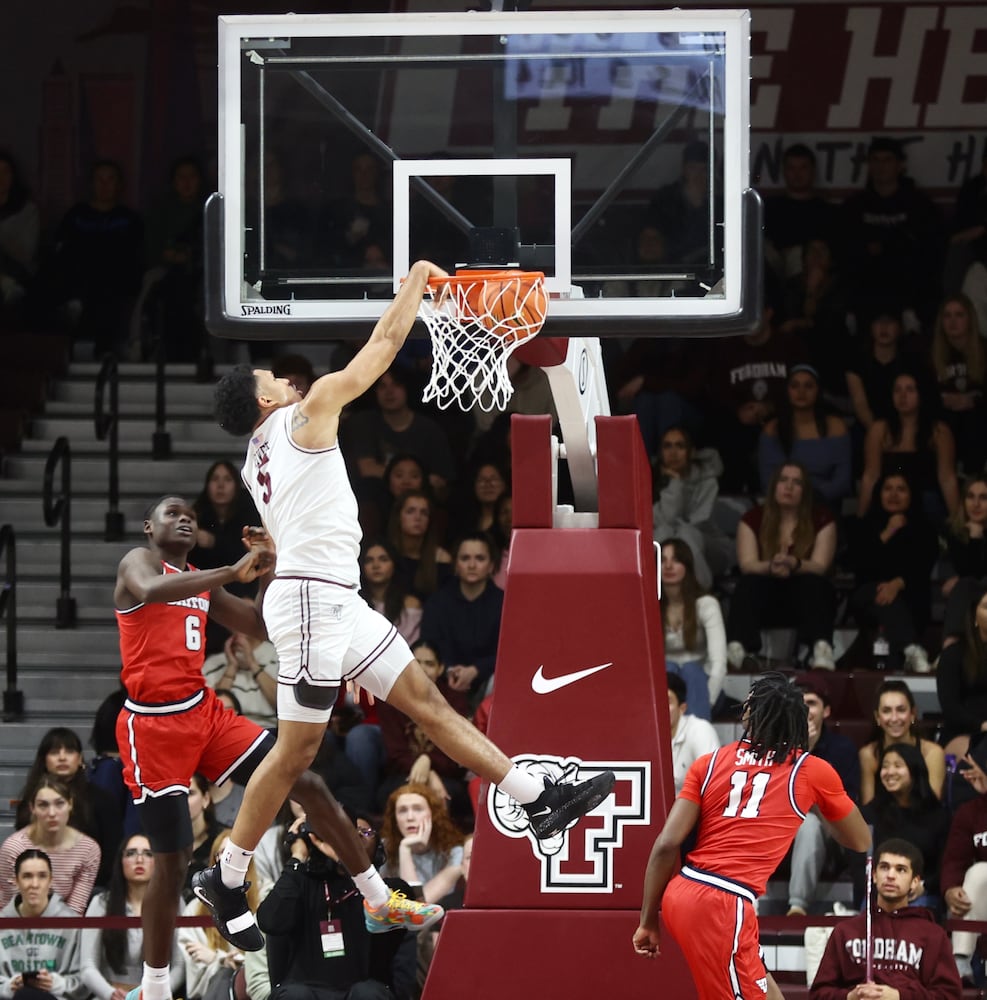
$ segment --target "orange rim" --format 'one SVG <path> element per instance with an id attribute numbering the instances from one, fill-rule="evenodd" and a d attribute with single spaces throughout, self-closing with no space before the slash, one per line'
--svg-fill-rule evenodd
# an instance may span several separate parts
<path id="1" fill-rule="evenodd" d="M 453 286 L 471 284 L 477 281 L 490 280 L 506 280 L 517 278 L 527 282 L 543 281 L 545 276 L 543 272 L 530 272 L 512 269 L 491 269 L 487 270 L 476 270 L 460 271 L 453 275 L 442 278 L 433 277 L 428 279 L 428 288 L 435 290 L 445 285 Z"/>

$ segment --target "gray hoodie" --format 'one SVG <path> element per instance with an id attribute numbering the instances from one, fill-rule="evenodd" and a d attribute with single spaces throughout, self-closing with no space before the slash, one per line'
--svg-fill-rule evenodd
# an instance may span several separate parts
<path id="1" fill-rule="evenodd" d="M 80 930 L 61 927 L 45 927 L 44 917 L 75 917 L 79 916 L 56 893 L 52 893 L 47 907 L 34 928 L 0 929 L 0 998 L 13 997 L 11 983 L 14 977 L 31 970 L 47 970 L 52 976 L 52 993 L 63 1000 L 79 1000 L 88 993 L 79 976 L 79 952 Z M 19 893 L 0 912 L 0 917 L 20 917 L 16 907 L 20 900 Z"/>

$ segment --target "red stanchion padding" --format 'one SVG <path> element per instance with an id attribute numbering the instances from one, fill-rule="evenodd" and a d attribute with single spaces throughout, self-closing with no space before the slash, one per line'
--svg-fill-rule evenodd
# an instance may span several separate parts
<path id="1" fill-rule="evenodd" d="M 514 528 L 551 528 L 553 523 L 551 417 L 546 415 L 513 415 L 511 422 L 512 464 L 512 518 Z"/>
<path id="2" fill-rule="evenodd" d="M 628 932 L 628 916 L 621 911 L 601 912 L 564 909 L 536 912 L 514 910 L 487 912 L 452 911 L 446 915 L 422 1000 L 463 1000 L 463 996 L 522 1000 L 543 997 L 555 1000 L 604 1000 L 608 998 L 668 998 L 672 1000 L 691 1000 L 696 994 L 684 959 L 669 932 L 662 933 L 661 955 L 652 961 L 632 954 L 630 940 L 636 921 Z M 435 974 L 440 968 L 459 968 L 460 979 Z"/>
<path id="3" fill-rule="evenodd" d="M 668 705 L 650 514 L 650 478 L 635 421 L 599 419 L 598 433 L 618 454 L 617 461 L 600 462 L 601 523 L 608 504 L 605 527 L 552 529 L 532 514 L 513 534 L 488 734 L 516 763 L 560 781 L 580 781 L 607 769 L 617 775 L 613 794 L 559 837 L 539 841 L 531 834 L 524 811 L 495 788 L 482 792 L 464 909 L 448 915 L 424 993 L 425 1000 L 460 997 L 466 980 L 472 1000 L 545 994 L 570 1000 L 597 1000 L 601 995 L 647 996 L 660 987 L 665 995 L 685 999 L 696 996 L 689 975 L 669 936 L 661 956 L 652 962 L 635 955 L 630 942 L 638 923 L 644 873 L 651 847 L 673 801 Z M 547 489 L 536 475 L 551 476 L 543 461 L 550 429 L 547 418 L 514 419 L 513 431 L 515 513 L 526 489 Z M 629 500 L 619 501 L 620 490 L 641 492 Z"/>

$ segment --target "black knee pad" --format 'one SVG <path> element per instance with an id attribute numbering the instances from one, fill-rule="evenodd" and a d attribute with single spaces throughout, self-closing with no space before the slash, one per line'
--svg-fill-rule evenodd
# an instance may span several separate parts
<path id="1" fill-rule="evenodd" d="M 191 848 L 194 840 L 188 806 L 188 795 L 181 793 L 173 793 L 165 796 L 149 797 L 137 805 L 138 816 L 154 853 L 176 853 Z"/>

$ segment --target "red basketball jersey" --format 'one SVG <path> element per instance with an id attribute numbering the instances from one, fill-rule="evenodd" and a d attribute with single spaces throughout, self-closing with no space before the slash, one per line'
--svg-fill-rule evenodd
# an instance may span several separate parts
<path id="1" fill-rule="evenodd" d="M 803 752 L 781 764 L 755 758 L 747 743 L 735 742 L 697 759 L 687 774 L 680 796 L 700 805 L 697 846 L 688 854 L 687 862 L 694 867 L 728 877 L 751 888 L 757 896 L 763 894 L 767 882 L 786 853 L 807 812 L 816 804 L 826 820 L 837 821 L 846 817 L 854 807 L 836 771 L 821 758 Z"/>
<path id="2" fill-rule="evenodd" d="M 202 671 L 205 652 L 205 630 L 210 602 L 209 591 L 204 591 L 198 595 L 170 603 L 146 603 L 124 610 L 115 610 L 119 629 L 122 668 L 121 678 L 130 699 L 145 704 L 159 704 L 180 701 L 193 695 L 205 686 Z M 162 561 L 162 573 L 168 574 L 182 571 Z"/>

